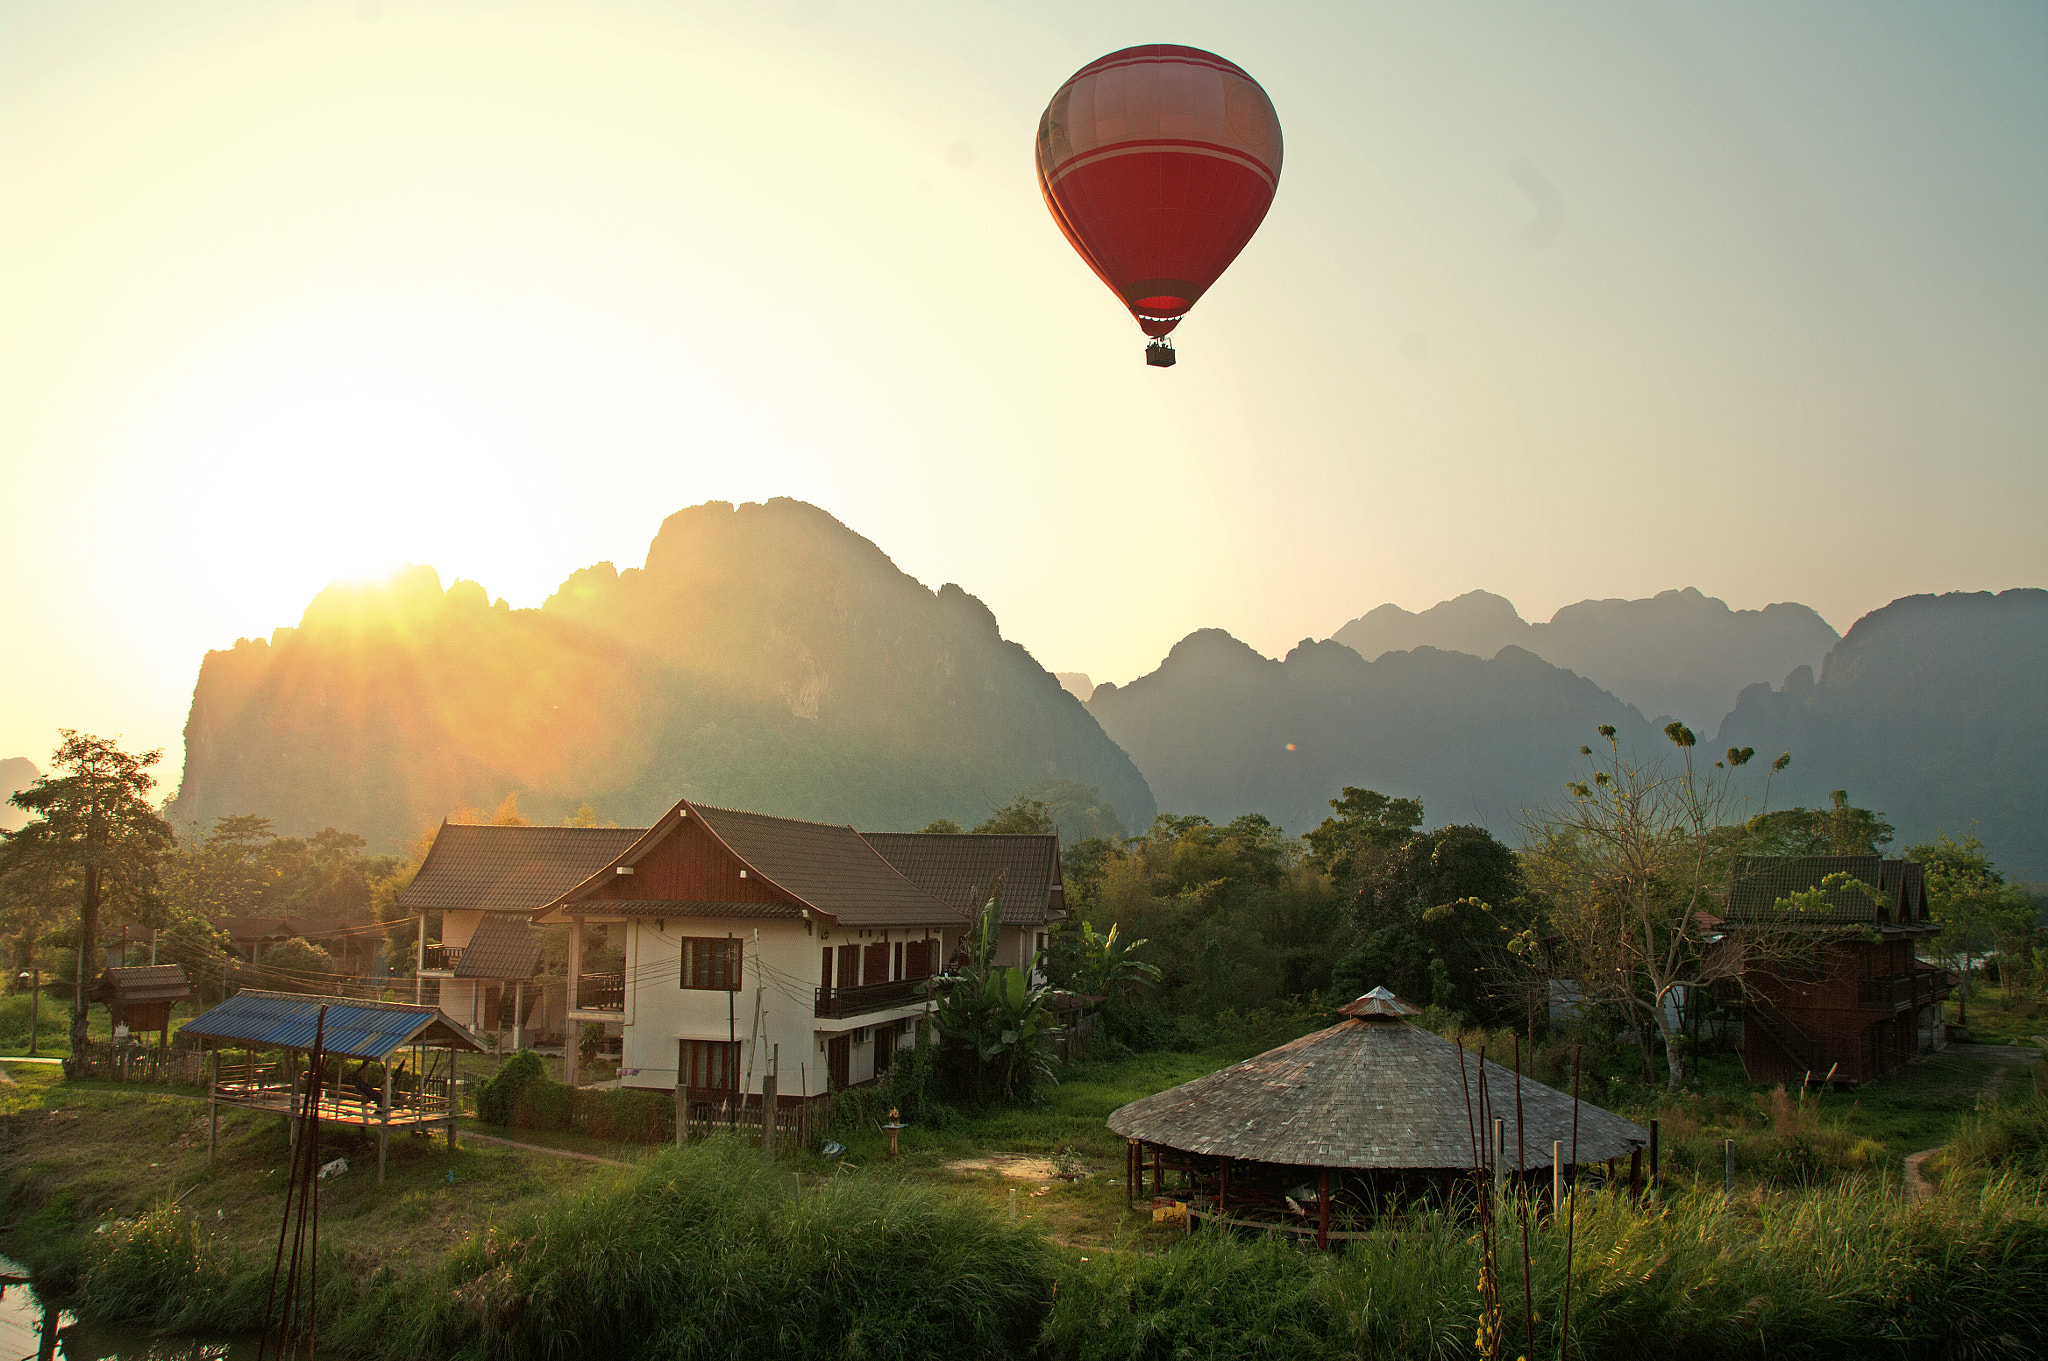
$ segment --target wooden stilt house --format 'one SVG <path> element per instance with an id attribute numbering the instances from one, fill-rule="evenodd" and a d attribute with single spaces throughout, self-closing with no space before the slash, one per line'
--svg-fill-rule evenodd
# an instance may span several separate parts
<path id="1" fill-rule="evenodd" d="M 1481 1167 L 1504 1179 L 1552 1169 L 1554 1155 L 1568 1167 L 1635 1156 L 1650 1139 L 1643 1127 L 1471 1053 L 1406 1019 L 1418 1011 L 1381 987 L 1340 1009 L 1346 1020 L 1251 1059 L 1121 1107 L 1108 1116 L 1108 1126 L 1128 1140 L 1127 1186 L 1134 1194 L 1149 1179 L 1155 1198 L 1169 1195 L 1195 1217 L 1314 1235 L 1320 1245 L 1361 1234 L 1387 1201 L 1441 1196 Z"/>

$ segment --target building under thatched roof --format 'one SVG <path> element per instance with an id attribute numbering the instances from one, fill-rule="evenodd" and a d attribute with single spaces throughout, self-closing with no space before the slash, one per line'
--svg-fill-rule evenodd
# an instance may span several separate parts
<path id="1" fill-rule="evenodd" d="M 1107 1118 L 1109 1127 L 1132 1142 L 1134 1178 L 1150 1165 L 1157 1190 L 1170 1170 L 1200 1196 L 1213 1196 L 1219 1212 L 1229 1203 L 1301 1206 L 1286 1191 L 1315 1182 L 1319 1216 L 1326 1229 L 1333 1177 L 1340 1205 L 1347 1186 L 1355 1204 L 1368 1210 L 1386 1195 L 1438 1187 L 1479 1167 L 1528 1172 L 1551 1167 L 1555 1142 L 1566 1161 L 1587 1164 L 1631 1156 L 1649 1141 L 1646 1129 L 1524 1075 L 1519 1084 L 1512 1068 L 1486 1061 L 1406 1019 L 1417 1011 L 1381 988 L 1342 1008 L 1346 1020 L 1228 1068 L 1120 1107 Z M 1501 1156 L 1493 1156 L 1490 1134 L 1500 1120 Z"/>

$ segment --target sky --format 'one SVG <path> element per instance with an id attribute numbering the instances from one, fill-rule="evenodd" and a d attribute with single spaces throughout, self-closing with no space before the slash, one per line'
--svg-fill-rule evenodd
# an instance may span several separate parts
<path id="1" fill-rule="evenodd" d="M 1222 627 L 1271 655 L 1391 600 L 1413 610 L 1482 587 L 1537 619 L 1572 601 L 1695 586 L 1740 608 L 1803 600 L 1840 628 L 1901 594 L 2048 584 L 2048 7 L 2037 4 L 1281 3 L 684 3 L 679 0 L 0 0 L 0 754 L 44 759 L 66 727 L 164 748 L 171 782 L 203 652 L 293 624 L 322 585 L 423 562 L 525 608 L 591 561 L 637 566 L 663 517 L 689 504 L 793 496 L 825 507 L 928 585 L 959 582 L 1047 667 L 1126 682 L 1196 627 Z M 1039 113 L 1065 76 L 1108 50 L 1165 40 L 1220 52 L 1267 88 L 1286 131 L 1286 163 L 1273 209 L 1254 241 L 1177 332 L 1179 366 L 1147 368 L 1136 324 L 1071 251 L 1038 198 L 1030 156 Z"/>

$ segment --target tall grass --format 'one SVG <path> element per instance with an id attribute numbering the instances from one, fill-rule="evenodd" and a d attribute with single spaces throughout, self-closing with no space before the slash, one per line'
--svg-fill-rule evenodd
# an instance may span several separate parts
<path id="1" fill-rule="evenodd" d="M 1732 1201 L 1718 1195 L 1689 1197 L 1663 1208 L 1638 1208 L 1615 1196 L 1585 1197 L 1579 1209 L 1573 1271 L 1572 1354 L 1587 1357 L 1656 1357 L 2036 1355 L 2048 1339 L 2048 1218 L 2035 1187 L 1999 1180 L 1972 1197 L 1908 1207 L 1873 1185 Z M 1403 1219 L 1384 1239 L 1356 1243 L 1327 1259 L 1278 1241 L 1246 1241 L 1208 1231 L 1162 1256 L 1098 1258 L 1063 1284 L 1043 1337 L 1044 1355 L 1064 1361 L 1199 1357 L 1470 1357 L 1480 1314 L 1478 1242 L 1455 1216 L 1435 1212 Z M 1564 1234 L 1550 1225 L 1531 1238 L 1537 1356 L 1558 1355 L 1557 1319 L 1564 1278 Z M 1521 1355 L 1525 1337 L 1519 1260 L 1503 1261 L 1502 1295 L 1509 1355 Z"/>
<path id="2" fill-rule="evenodd" d="M 837 1179 L 797 1196 L 791 1174 L 736 1140 L 717 1139 L 686 1150 L 669 1150 L 653 1162 L 460 1245 L 429 1279 L 387 1277 L 327 1335 L 333 1343 L 376 1357 L 552 1358 L 833 1357 L 983 1357 L 1027 1352 L 1052 1289 L 1052 1252 L 1039 1236 L 999 1223 L 990 1212 L 908 1184 L 873 1177 Z"/>
<path id="3" fill-rule="evenodd" d="M 2048 1178 L 2048 1063 L 2037 1062 L 2008 1075 L 2004 1099 L 1961 1119 L 1940 1159 L 1944 1183 L 1956 1178 L 1971 1184 L 2004 1173 Z"/>

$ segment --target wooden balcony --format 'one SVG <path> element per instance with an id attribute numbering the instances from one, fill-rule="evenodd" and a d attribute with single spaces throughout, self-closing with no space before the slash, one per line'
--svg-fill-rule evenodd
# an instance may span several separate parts
<path id="1" fill-rule="evenodd" d="M 579 975 L 572 1011 L 624 1011 L 625 974 L 621 973 Z"/>
<path id="2" fill-rule="evenodd" d="M 452 973 L 458 965 L 464 946 L 429 945 L 423 948 L 421 968 L 421 973 Z"/>
<path id="3" fill-rule="evenodd" d="M 815 990 L 814 1015 L 818 1018 L 838 1019 L 922 1003 L 924 996 L 922 989 L 926 979 L 905 979 L 890 982 L 843 988 L 820 988 Z"/>
<path id="4" fill-rule="evenodd" d="M 1908 973 L 1860 980 L 1858 986 L 1858 1010 L 1897 1013 L 1930 1005 L 1947 995 L 1946 978 L 1940 973 L 1923 970 Z"/>

